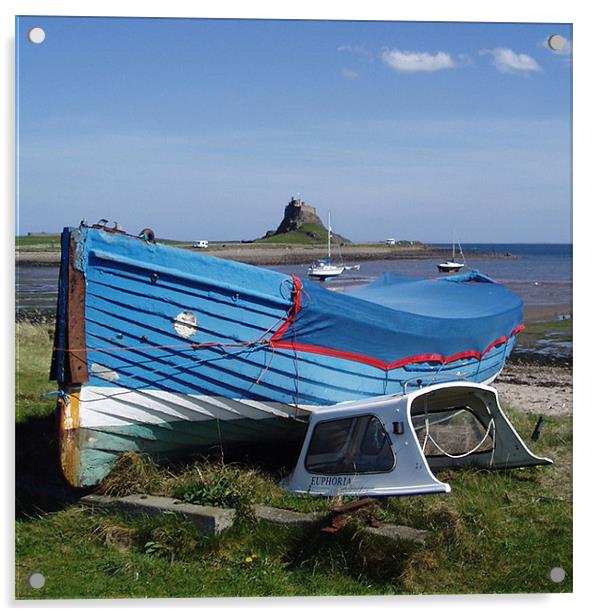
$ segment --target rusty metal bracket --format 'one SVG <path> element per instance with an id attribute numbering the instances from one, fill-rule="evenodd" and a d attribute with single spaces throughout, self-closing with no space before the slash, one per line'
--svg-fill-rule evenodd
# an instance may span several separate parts
<path id="1" fill-rule="evenodd" d="M 380 523 L 376 520 L 371 511 L 364 511 L 368 508 L 377 503 L 377 500 L 373 498 L 363 498 L 347 504 L 331 508 L 328 523 L 329 525 L 321 529 L 321 532 L 328 534 L 335 534 L 345 526 L 352 519 L 360 519 L 370 526 L 375 527 L 379 527 Z"/>

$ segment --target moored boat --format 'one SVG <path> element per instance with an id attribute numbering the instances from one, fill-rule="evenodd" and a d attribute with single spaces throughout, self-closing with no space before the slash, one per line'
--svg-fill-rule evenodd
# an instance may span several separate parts
<path id="1" fill-rule="evenodd" d="M 425 386 L 455 378 L 486 384 L 495 378 L 511 351 L 522 320 L 522 301 L 511 291 L 476 272 L 433 280 L 403 279 L 387 275 L 370 286 L 341 295 L 317 284 L 273 271 L 155 243 L 151 231 L 135 237 L 99 224 L 63 231 L 55 348 L 52 371 L 60 386 L 61 461 L 64 475 L 72 485 L 93 485 L 105 475 L 122 451 L 141 451 L 168 457 L 224 443 L 301 441 L 311 411 L 344 402 L 363 400 L 400 392 L 412 385 Z"/>
<path id="2" fill-rule="evenodd" d="M 324 281 L 330 278 L 334 278 L 342 274 L 346 268 L 342 265 L 334 265 L 328 257 L 320 260 L 316 263 L 309 267 L 308 272 L 309 277 L 318 279 Z"/>
<path id="3" fill-rule="evenodd" d="M 448 260 L 437 265 L 438 271 L 442 273 L 455 273 L 460 271 L 464 266 L 464 264 L 457 262 L 453 260 Z"/>
<path id="4" fill-rule="evenodd" d="M 327 249 L 328 247 L 327 257 L 321 259 L 316 263 L 310 266 L 308 270 L 308 276 L 312 278 L 316 278 L 323 281 L 339 276 L 346 271 L 358 271 L 361 266 L 357 264 L 353 265 L 335 264 L 332 262 L 331 247 L 331 240 L 332 234 L 330 214 L 328 212 L 328 238 Z"/>
<path id="5" fill-rule="evenodd" d="M 439 273 L 455 273 L 460 271 L 465 265 L 464 261 L 464 257 L 460 243 L 458 243 L 459 251 L 462 262 L 463 263 L 456 261 L 456 244 L 454 241 L 452 244 L 452 255 L 451 259 L 449 259 L 437 265 Z"/>

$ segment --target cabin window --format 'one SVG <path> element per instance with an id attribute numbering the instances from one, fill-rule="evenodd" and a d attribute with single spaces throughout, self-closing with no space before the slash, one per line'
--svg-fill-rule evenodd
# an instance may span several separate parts
<path id="1" fill-rule="evenodd" d="M 426 457 L 440 456 L 445 455 L 459 456 L 472 451 L 479 453 L 491 451 L 493 447 L 493 432 L 488 430 L 467 406 L 446 410 L 429 412 L 412 416 L 413 425 L 423 452 Z"/>
<path id="2" fill-rule="evenodd" d="M 305 467 L 311 473 L 329 474 L 376 473 L 391 471 L 395 463 L 394 453 L 387 433 L 379 419 L 373 415 L 362 416 L 321 422 L 315 427 L 305 461 Z"/>

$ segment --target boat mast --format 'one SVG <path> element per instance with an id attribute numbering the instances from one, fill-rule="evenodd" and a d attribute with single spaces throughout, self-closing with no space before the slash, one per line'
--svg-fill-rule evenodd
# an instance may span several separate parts
<path id="1" fill-rule="evenodd" d="M 465 259 L 464 256 L 460 242 L 458 242 L 460 254 L 461 259 L 463 264 L 465 263 Z"/>
<path id="2" fill-rule="evenodd" d="M 331 264 L 331 215 L 329 211 L 328 212 L 328 260 Z"/>

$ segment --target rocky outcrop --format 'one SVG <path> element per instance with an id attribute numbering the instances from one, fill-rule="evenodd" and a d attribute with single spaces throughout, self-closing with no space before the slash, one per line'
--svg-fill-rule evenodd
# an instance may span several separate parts
<path id="1" fill-rule="evenodd" d="M 283 219 L 276 230 L 269 230 L 261 240 L 266 240 L 273 237 L 280 236 L 280 240 L 285 240 L 288 236 L 284 235 L 289 233 L 294 235 L 291 243 L 297 243 L 296 231 L 303 236 L 303 243 L 323 243 L 327 242 L 328 231 L 326 226 L 318 216 L 315 208 L 307 204 L 299 198 L 292 197 L 285 209 Z M 352 243 L 349 240 L 333 232 L 334 241 L 343 245 Z"/>
<path id="2" fill-rule="evenodd" d="M 314 207 L 309 206 L 303 201 L 297 198 L 292 197 L 284 211 L 284 217 L 280 224 L 274 233 L 279 234 L 299 230 L 302 225 L 307 224 L 315 224 L 325 228 L 325 226 L 318 216 Z"/>

